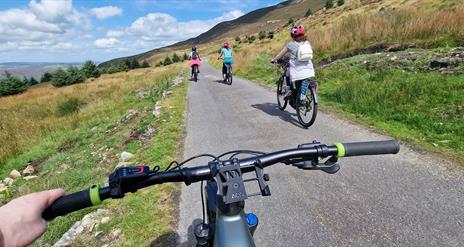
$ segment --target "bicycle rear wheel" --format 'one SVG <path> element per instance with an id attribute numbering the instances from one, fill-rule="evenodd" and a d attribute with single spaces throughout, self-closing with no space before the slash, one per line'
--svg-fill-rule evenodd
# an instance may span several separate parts
<path id="1" fill-rule="evenodd" d="M 277 84 L 277 99 L 278 107 L 280 110 L 284 110 L 286 108 L 288 101 L 288 99 L 284 99 L 285 92 L 285 88 L 284 84 L 285 78 L 284 76 L 281 76 L 278 81 Z"/>
<path id="2" fill-rule="evenodd" d="M 302 100 L 298 98 L 297 100 L 296 109 L 298 118 L 301 125 L 306 128 L 310 127 L 315 121 L 317 115 L 317 111 L 318 105 L 317 105 L 315 92 L 313 89 L 309 89 L 310 93 L 306 95 L 306 97 Z"/>
<path id="3" fill-rule="evenodd" d="M 196 65 L 194 65 L 194 77 L 193 79 L 196 83 L 198 79 L 198 66 Z"/>

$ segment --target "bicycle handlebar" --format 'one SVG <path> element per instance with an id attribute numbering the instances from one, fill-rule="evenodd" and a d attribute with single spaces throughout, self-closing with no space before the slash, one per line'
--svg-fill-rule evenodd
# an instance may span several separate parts
<path id="1" fill-rule="evenodd" d="M 44 212 L 42 216 L 45 220 L 49 221 L 59 216 L 62 216 L 75 211 L 100 204 L 104 200 L 110 198 L 122 198 L 126 192 L 130 192 L 134 193 L 139 189 L 158 184 L 169 182 L 184 182 L 188 185 L 192 183 L 206 180 L 210 180 L 214 178 L 219 164 L 231 164 L 232 160 L 214 161 L 202 166 L 181 168 L 148 174 L 135 174 L 134 178 L 138 176 L 147 176 L 140 181 L 131 181 L 123 191 L 111 191 L 115 189 L 108 187 L 99 188 L 98 186 L 93 186 L 89 189 L 73 193 L 59 198 L 48 208 Z M 312 158 L 325 158 L 331 156 L 344 157 L 366 155 L 389 154 L 395 154 L 399 152 L 400 147 L 398 143 L 392 139 L 388 141 L 358 142 L 354 143 L 338 143 L 331 146 L 320 144 L 307 148 L 304 147 L 300 148 L 283 150 L 271 153 L 236 160 L 240 165 L 240 170 L 244 173 L 254 171 L 257 162 L 263 168 L 277 163 L 287 161 L 293 159 L 300 159 L 309 160 Z"/>

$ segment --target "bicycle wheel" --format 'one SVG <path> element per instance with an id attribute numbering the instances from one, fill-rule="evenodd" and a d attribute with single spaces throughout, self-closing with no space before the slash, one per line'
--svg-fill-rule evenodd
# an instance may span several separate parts
<path id="1" fill-rule="evenodd" d="M 310 127 L 315 121 L 317 114 L 317 108 L 318 106 L 316 102 L 315 97 L 316 97 L 315 92 L 313 89 L 309 89 L 310 93 L 306 95 L 306 97 L 302 100 L 298 98 L 296 101 L 297 101 L 296 108 L 298 118 L 301 125 L 306 128 Z"/>
<path id="2" fill-rule="evenodd" d="M 231 85 L 232 83 L 232 74 L 229 73 L 227 77 L 227 81 L 228 85 Z"/>
<path id="3" fill-rule="evenodd" d="M 285 92 L 285 88 L 284 83 L 285 79 L 283 75 L 282 77 L 280 77 L 277 83 L 277 99 L 278 107 L 280 110 L 284 110 L 286 108 L 288 101 L 288 99 L 284 99 Z"/>
<path id="4" fill-rule="evenodd" d="M 198 79 L 198 66 L 196 65 L 194 65 L 194 77 L 193 79 L 196 83 Z"/>

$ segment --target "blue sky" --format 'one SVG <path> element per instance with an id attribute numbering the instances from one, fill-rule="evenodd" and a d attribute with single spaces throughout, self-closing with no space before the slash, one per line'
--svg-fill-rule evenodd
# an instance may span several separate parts
<path id="1" fill-rule="evenodd" d="M 89 59 L 99 62 L 121 56 L 131 55 L 167 45 L 196 36 L 222 21 L 234 19 L 255 9 L 277 4 L 278 0 L 151 0 L 98 0 L 0 0 L 0 62 L 79 62 Z"/>

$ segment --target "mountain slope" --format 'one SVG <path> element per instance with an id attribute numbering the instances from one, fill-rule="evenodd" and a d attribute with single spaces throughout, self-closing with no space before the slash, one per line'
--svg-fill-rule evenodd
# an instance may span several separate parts
<path id="1" fill-rule="evenodd" d="M 186 49 L 193 45 L 204 44 L 216 40 L 233 37 L 241 35 L 247 35 L 263 31 L 275 30 L 286 24 L 290 18 L 299 18 L 303 17 L 309 8 L 314 12 L 324 7 L 325 0 L 289 0 L 284 2 L 271 6 L 252 11 L 236 19 L 219 23 L 206 32 L 199 35 L 199 36 L 164 47 L 155 49 L 139 54 L 127 57 L 116 58 L 100 64 L 99 67 L 104 68 L 108 67 L 113 63 L 126 59 L 136 59 L 141 60 L 154 61 L 161 53 L 175 50 Z"/>

